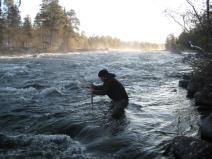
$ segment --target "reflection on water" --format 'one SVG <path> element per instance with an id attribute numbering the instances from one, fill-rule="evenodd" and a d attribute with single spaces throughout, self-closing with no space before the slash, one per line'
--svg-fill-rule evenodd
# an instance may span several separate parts
<path id="1" fill-rule="evenodd" d="M 107 159 L 116 158 L 126 159 L 133 158 L 162 158 L 163 148 L 172 138 L 178 135 L 187 135 L 196 136 L 198 131 L 197 119 L 198 115 L 194 109 L 191 102 L 185 98 L 185 93 L 183 89 L 178 88 L 178 81 L 184 72 L 189 72 L 190 68 L 181 62 L 183 56 L 164 52 L 147 52 L 143 53 L 117 52 L 110 53 L 92 53 L 72 54 L 44 55 L 34 58 L 33 57 L 6 59 L 0 59 L 0 98 L 1 102 L 0 117 L 0 124 L 1 128 L 0 133 L 5 135 L 18 144 L 12 152 L 6 149 L 0 151 L 0 157 L 5 158 L 9 156 L 12 158 L 34 158 L 38 157 L 49 158 L 103 158 Z M 87 87 L 91 82 L 100 83 L 97 77 L 98 70 L 106 68 L 112 72 L 116 73 L 118 78 L 125 86 L 130 98 L 130 102 L 124 118 L 117 120 L 112 119 L 107 113 L 111 101 L 106 97 L 94 97 L 94 108 L 91 107 L 91 98 Z"/>

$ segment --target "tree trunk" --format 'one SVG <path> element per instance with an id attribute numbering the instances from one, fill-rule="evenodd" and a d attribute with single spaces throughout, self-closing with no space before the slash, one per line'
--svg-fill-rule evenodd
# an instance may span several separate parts
<path id="1" fill-rule="evenodd" d="M 207 15 L 207 21 L 209 25 L 210 19 L 210 0 L 206 0 L 206 4 L 207 8 L 206 7 L 207 11 L 206 9 L 207 13 L 206 12 Z"/>

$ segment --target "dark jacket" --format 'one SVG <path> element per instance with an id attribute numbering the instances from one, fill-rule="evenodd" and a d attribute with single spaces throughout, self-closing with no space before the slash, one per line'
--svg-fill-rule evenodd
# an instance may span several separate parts
<path id="1" fill-rule="evenodd" d="M 112 77 L 111 77 L 106 81 L 104 82 L 102 86 L 95 86 L 94 89 L 96 89 L 92 92 L 97 95 L 108 95 L 110 99 L 111 98 L 114 101 L 118 101 L 124 99 L 128 100 L 128 96 L 124 87 L 119 81 Z"/>

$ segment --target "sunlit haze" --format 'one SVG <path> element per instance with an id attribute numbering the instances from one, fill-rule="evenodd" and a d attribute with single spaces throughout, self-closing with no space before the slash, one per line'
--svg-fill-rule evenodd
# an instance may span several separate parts
<path id="1" fill-rule="evenodd" d="M 108 35 L 119 38 L 123 40 L 130 41 L 138 41 L 145 42 L 143 41 L 162 43 L 164 42 L 168 34 L 172 33 L 178 35 L 183 29 L 175 23 L 169 18 L 164 15 L 163 11 L 168 8 L 178 9 L 178 8 L 182 7 L 185 0 L 60 0 L 60 4 L 67 9 L 73 9 L 76 11 L 77 15 L 80 20 L 80 31 L 84 31 L 88 36 L 97 35 Z M 30 15 L 33 19 L 40 8 L 41 0 L 22 0 L 21 12 L 22 16 Z"/>

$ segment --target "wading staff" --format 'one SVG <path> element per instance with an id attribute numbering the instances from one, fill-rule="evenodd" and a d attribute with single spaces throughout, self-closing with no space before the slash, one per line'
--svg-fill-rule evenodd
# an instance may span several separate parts
<path id="1" fill-rule="evenodd" d="M 91 101 L 92 111 L 94 109 L 93 102 L 93 97 L 94 95 L 91 91 Z"/>

